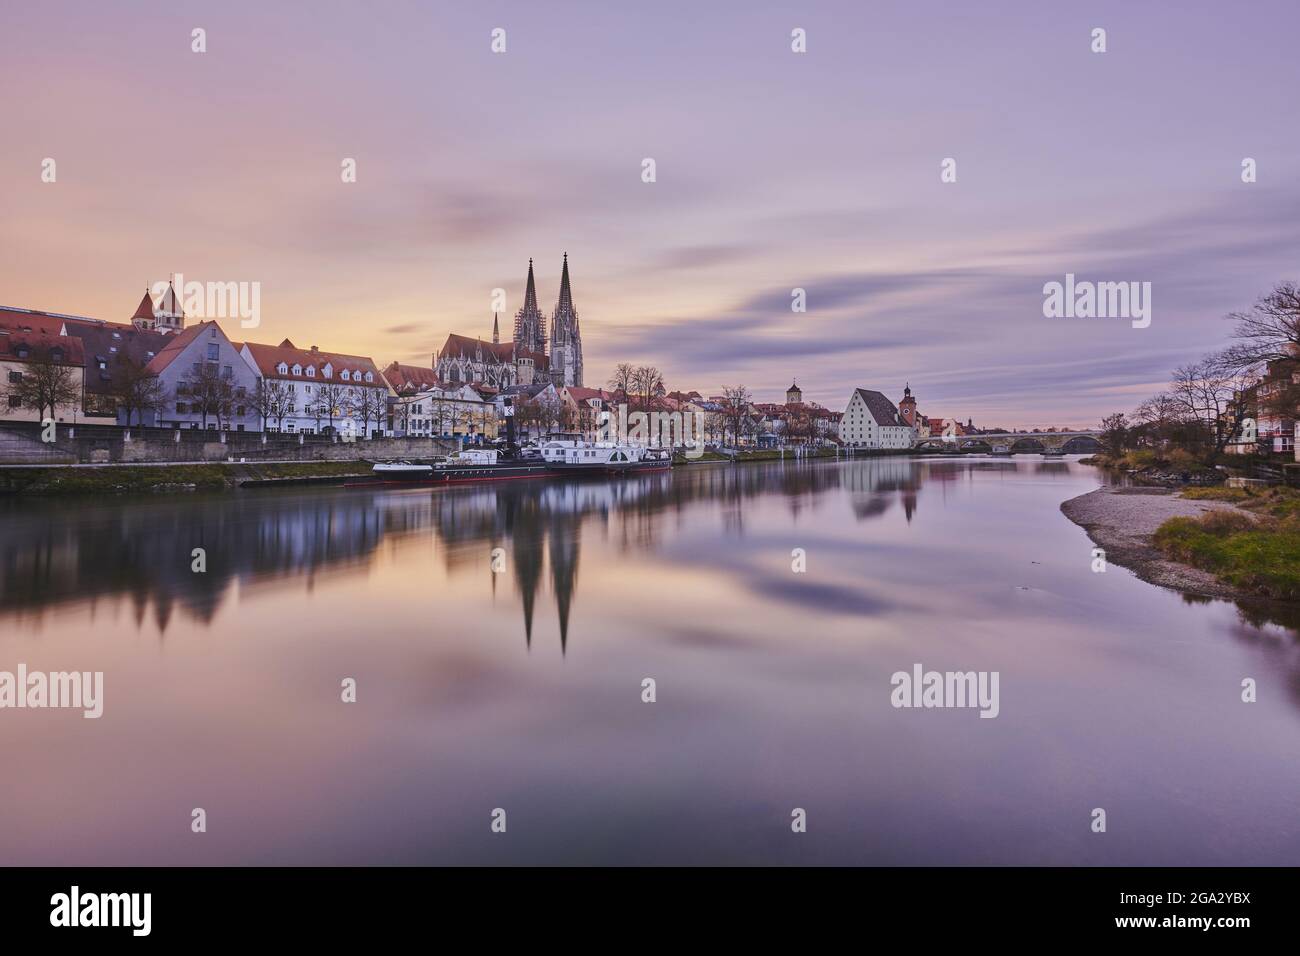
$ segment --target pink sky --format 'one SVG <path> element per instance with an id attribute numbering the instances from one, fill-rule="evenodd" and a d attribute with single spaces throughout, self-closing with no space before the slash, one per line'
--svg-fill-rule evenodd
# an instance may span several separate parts
<path id="1" fill-rule="evenodd" d="M 533 256 L 543 308 L 554 306 L 562 252 L 569 253 L 590 384 L 601 384 L 617 361 L 658 364 L 671 386 L 709 391 L 744 382 L 759 400 L 774 400 L 796 378 L 810 398 L 840 409 L 855 385 L 898 396 L 909 381 L 925 414 L 1000 425 L 1085 424 L 1134 405 L 1181 363 L 1223 343 L 1225 312 L 1246 307 L 1276 281 L 1297 277 L 1299 129 L 1295 121 L 1294 3 L 1259 3 L 1226 22 L 1223 4 L 1095 4 L 1076 10 L 1033 3 L 951 4 L 660 4 L 622 8 L 608 3 L 432 5 L 421 3 L 67 3 L 7 8 L 3 32 L 5 149 L 0 152 L 0 304 L 127 320 L 146 285 L 179 271 L 188 279 L 261 283 L 262 327 L 231 335 L 425 363 L 449 332 L 490 335 L 492 289 L 506 288 L 508 330 Z M 1069 272 L 1091 279 L 1153 282 L 1153 325 L 1138 331 L 1122 320 L 1046 320 L 1041 287 Z M 957 158 L 958 182 L 940 184 L 939 162 Z M 808 53 L 790 53 L 791 28 L 807 29 Z M 791 288 L 807 289 L 808 313 L 789 311 Z M 1090 52 L 1090 30 L 1107 28 L 1108 53 Z M 1240 161 L 1256 158 L 1260 181 L 1242 184 Z M 507 29 L 507 53 L 490 53 L 492 28 Z M 207 30 L 207 53 L 191 53 L 192 28 Z M 57 160 L 57 183 L 40 182 L 43 158 Z M 656 159 L 658 182 L 641 182 L 642 158 Z M 357 159 L 358 182 L 342 183 L 339 164 Z"/>

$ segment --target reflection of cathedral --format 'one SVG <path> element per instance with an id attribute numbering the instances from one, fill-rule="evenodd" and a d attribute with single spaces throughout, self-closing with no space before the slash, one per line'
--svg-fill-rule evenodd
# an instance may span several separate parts
<path id="1" fill-rule="evenodd" d="M 561 650 L 567 650 L 578 579 L 580 550 L 585 523 L 597 521 L 605 541 L 624 551 L 655 548 L 665 526 L 704 502 L 720 508 L 727 532 L 741 536 L 747 499 L 777 495 L 786 499 L 792 511 L 825 503 L 824 492 L 846 490 L 859 521 L 882 515 L 898 500 L 910 521 L 921 482 L 952 479 L 939 463 L 920 463 L 902 458 L 881 458 L 830 466 L 704 469 L 611 482 L 506 483 L 507 487 L 467 487 L 422 493 L 344 492 L 298 497 L 271 494 L 81 508 L 68 520 L 53 520 L 42 504 L 0 513 L 0 615 L 106 596 L 129 599 L 140 627 L 150 607 L 161 632 L 179 608 L 200 624 L 208 624 L 236 590 L 276 586 L 285 580 L 310 586 L 319 574 L 368 571 L 380 556 L 393 559 L 389 541 L 436 539 L 451 576 L 492 574 L 492 589 L 509 580 L 520 597 L 525 643 L 531 646 L 539 597 L 548 581 L 554 596 Z M 509 577 L 491 572 L 491 551 L 500 546 L 507 558 Z M 206 549 L 207 572 L 197 575 L 190 570 L 190 549 Z"/>

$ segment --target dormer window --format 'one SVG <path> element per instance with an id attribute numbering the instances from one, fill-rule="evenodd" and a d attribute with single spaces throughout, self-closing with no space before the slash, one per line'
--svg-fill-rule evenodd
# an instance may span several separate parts
<path id="1" fill-rule="evenodd" d="M 351 377 L 349 370 L 344 369 L 341 374 L 341 379 L 344 381 L 350 381 Z"/>
<path id="2" fill-rule="evenodd" d="M 302 373 L 302 368 L 300 364 L 295 363 L 292 369 L 293 376 L 300 376 Z"/>
<path id="3" fill-rule="evenodd" d="M 288 368 L 287 364 L 282 362 L 277 368 L 278 374 L 284 375 L 288 373 Z"/>
<path id="4" fill-rule="evenodd" d="M 332 378 L 333 372 L 332 364 L 328 364 L 323 368 L 322 373 L 325 378 Z"/>
<path id="5" fill-rule="evenodd" d="M 365 372 L 365 381 L 369 383 L 369 382 L 373 382 L 373 373 L 369 372 Z"/>

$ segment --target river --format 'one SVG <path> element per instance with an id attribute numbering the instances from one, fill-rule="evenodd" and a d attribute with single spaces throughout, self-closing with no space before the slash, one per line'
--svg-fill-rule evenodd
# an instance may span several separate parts
<path id="1" fill-rule="evenodd" d="M 738 863 L 931 864 L 1294 864 L 1300 861 L 1300 648 L 1288 629 L 1250 621 L 1231 603 L 1189 601 L 1114 566 L 1096 574 L 1089 538 L 1058 511 L 1062 501 L 1100 486 L 1100 473 L 1074 460 L 882 458 L 841 463 L 701 465 L 608 482 L 528 481 L 432 490 L 285 490 L 131 499 L 0 500 L 0 670 L 103 671 L 103 717 L 68 710 L 0 709 L 0 859 L 9 864 Z M 1000 701 L 993 720 L 970 708 L 901 708 L 891 705 L 891 674 L 924 670 L 997 672 Z M 1258 701 L 1242 702 L 1242 679 L 1256 681 Z M 207 832 L 192 832 L 193 809 L 203 809 Z M 806 814 L 806 833 L 791 831 L 796 807 Z M 1093 832 L 1094 809 L 1105 810 L 1106 832 Z M 356 702 L 342 701 L 345 679 L 355 680 Z"/>

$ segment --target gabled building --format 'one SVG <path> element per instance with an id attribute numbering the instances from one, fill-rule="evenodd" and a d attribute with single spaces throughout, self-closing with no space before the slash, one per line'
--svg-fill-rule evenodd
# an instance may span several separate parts
<path id="1" fill-rule="evenodd" d="M 614 393 L 601 389 L 594 389 L 577 386 L 565 386 L 558 389 L 558 396 L 564 407 L 563 430 L 581 433 L 585 440 L 597 441 L 602 420 L 602 412 L 609 411 L 612 416 L 617 414 L 617 403 Z"/>
<path id="2" fill-rule="evenodd" d="M 876 449 L 905 449 L 913 446 L 915 438 L 915 432 L 891 401 L 881 392 L 857 387 L 853 392 L 839 423 L 840 438 L 848 447 Z"/>
<path id="3" fill-rule="evenodd" d="M 261 419 L 253 405 L 257 376 L 241 356 L 240 345 L 231 341 L 215 321 L 204 321 L 166 337 L 166 343 L 145 368 L 159 379 L 165 403 L 161 411 L 145 413 L 144 424 L 186 429 L 253 431 L 260 429 Z"/>
<path id="4" fill-rule="evenodd" d="M 84 351 L 80 340 L 67 335 L 64 317 L 18 309 L 0 309 L 0 421 L 41 421 L 43 412 L 57 422 L 72 424 L 81 420 L 84 389 Z M 61 379 L 64 386 L 56 389 L 47 384 L 45 388 L 51 396 L 62 392 L 64 400 L 57 403 L 53 409 L 41 409 L 24 402 L 22 397 L 34 378 L 51 384 Z"/>
<path id="5" fill-rule="evenodd" d="M 269 430 L 293 433 L 352 435 L 360 438 L 385 431 L 388 414 L 389 385 L 372 359 L 368 357 L 323 351 L 314 345 L 302 350 L 286 339 L 276 346 L 245 342 L 240 351 L 244 364 L 262 382 L 254 403 L 259 413 L 265 412 Z"/>

